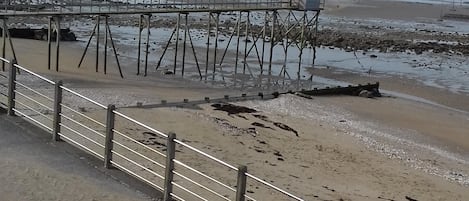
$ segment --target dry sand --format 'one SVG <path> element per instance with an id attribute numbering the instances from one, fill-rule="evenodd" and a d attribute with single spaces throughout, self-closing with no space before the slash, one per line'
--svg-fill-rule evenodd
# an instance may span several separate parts
<path id="1" fill-rule="evenodd" d="M 222 111 L 217 111 L 209 104 L 191 106 L 186 108 L 120 109 L 124 113 L 166 132 L 177 132 L 178 138 L 185 139 L 190 144 L 232 164 L 246 164 L 250 172 L 309 200 L 466 200 L 469 196 L 467 182 L 469 171 L 467 157 L 469 152 L 468 135 L 469 115 L 465 113 L 401 98 L 389 98 L 367 99 L 356 97 L 324 97 L 311 100 L 289 95 L 272 100 L 258 100 L 233 103 L 255 109 L 259 112 L 250 114 L 230 115 Z M 241 94 L 234 90 L 205 89 L 203 84 L 190 82 L 179 83 L 171 79 L 129 76 L 124 80 L 118 78 L 114 66 L 111 75 L 94 74 L 93 59 L 89 57 L 84 67 L 79 70 L 75 68 L 82 51 L 70 44 L 64 45 L 62 55 L 62 73 L 57 74 L 46 70 L 45 51 L 38 53 L 38 49 L 45 49 L 47 43 L 38 41 L 14 40 L 20 63 L 50 76 L 59 76 L 73 88 L 106 104 L 118 102 L 118 106 L 133 106 L 138 100 L 147 104 L 158 103 L 161 99 L 180 100 L 184 98 L 201 99 L 206 96 L 220 97 L 224 94 Z M 385 89 L 414 94 L 451 107 L 467 110 L 467 95 L 453 94 L 420 85 L 408 80 L 416 88 L 411 89 L 400 77 L 385 78 L 382 85 Z M 232 177 L 190 155 L 188 150 L 180 149 L 180 159 L 202 170 L 210 170 L 224 181 L 235 186 Z M 250 180 L 249 195 L 259 199 L 284 200 L 257 187 Z M 332 11 L 331 14 L 360 17 L 359 7 L 354 6 Z M 365 16 L 391 15 L 393 10 L 401 10 L 406 3 L 400 3 L 385 13 L 383 9 L 372 8 Z M 335 77 L 340 80 L 361 82 L 370 79 L 350 74 Z M 139 140 L 150 140 L 141 130 L 130 130 L 126 133 Z M 278 128 L 273 122 L 280 122 L 296 130 L 298 134 Z M 399 15 L 408 18 L 432 16 L 434 11 L 416 16 Z M 264 124 L 267 128 L 255 127 L 254 122 Z M 413 5 L 417 8 L 426 7 L 437 10 L 427 5 Z M 390 3 L 375 1 L 377 5 L 387 5 Z M 267 116 L 261 120 L 252 114 Z M 99 116 L 96 111 L 90 110 L 89 114 Z M 334 77 L 333 72 L 321 72 Z M 125 63 L 130 66 L 132 60 Z"/>
<path id="2" fill-rule="evenodd" d="M 364 18 L 381 18 L 395 20 L 413 20 L 436 19 L 441 17 L 443 13 L 447 12 L 449 9 L 449 5 L 436 5 L 419 3 L 391 1 L 369 0 L 330 0 L 326 2 L 325 14 L 330 14 L 330 15 L 347 17 Z"/>

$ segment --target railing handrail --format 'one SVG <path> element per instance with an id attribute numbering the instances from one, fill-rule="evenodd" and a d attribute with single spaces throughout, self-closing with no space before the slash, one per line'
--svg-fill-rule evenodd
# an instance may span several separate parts
<path id="1" fill-rule="evenodd" d="M 56 89 L 64 90 L 92 103 L 103 109 L 111 109 L 111 114 L 114 114 L 158 134 L 165 139 L 172 140 L 167 143 L 176 143 L 220 164 L 232 170 L 240 170 L 232 165 L 209 154 L 175 138 L 171 139 L 170 135 L 164 133 L 128 116 L 115 110 L 114 106 L 108 107 L 69 88 L 61 86 L 61 81 L 59 81 L 60 85 Z M 301 201 L 303 199 L 284 190 L 249 173 L 245 172 L 244 175 L 276 191 L 296 200 Z M 10 63 L 11 67 L 10 71 L 17 71 L 13 68 L 18 68 L 52 85 L 56 85 L 57 83 L 26 68 L 4 58 L 0 57 L 1 62 Z M 90 148 L 85 146 L 66 136 L 62 133 L 59 132 L 56 134 L 76 144 L 80 147 L 92 153 L 100 158 L 105 158 Z M 133 176 L 146 182 L 149 182 L 149 181 L 135 173 L 118 164 L 114 161 L 110 160 L 110 163 L 117 166 Z M 50 131 L 54 130 L 38 121 L 13 107 L 12 110 L 20 114 L 26 118 L 46 128 Z M 64 125 L 63 123 L 57 122 L 59 126 L 63 126 L 68 130 L 70 130 L 75 133 L 106 149 L 105 145 L 102 145 L 91 139 L 78 133 L 71 128 Z M 188 169 L 198 174 L 204 174 L 174 158 L 170 160 L 177 164 L 182 165 Z M 178 188 L 185 189 L 182 186 L 170 180 L 170 185 L 175 184 Z M 125 135 L 112 128 L 107 132 L 118 132 L 119 135 Z M 217 180 L 206 175 L 202 175 L 205 177 L 209 177 L 212 181 L 216 181 L 216 183 L 220 184 Z M 159 186 L 150 182 L 150 184 L 157 187 L 161 190 Z M 109 153 L 118 153 L 111 149 Z M 13 86 L 13 93 L 20 93 L 15 90 Z M 15 79 L 11 83 L 18 83 Z M 112 143 L 113 139 L 106 139 Z M 173 197 L 175 193 L 169 192 Z M 59 117 L 63 117 L 64 116 L 58 113 Z M 122 154 L 117 155 L 125 158 Z M 86 130 L 91 128 L 85 126 Z M 63 106 L 61 102 L 58 106 Z M 229 190 L 234 190 L 230 186 Z M 243 194 L 250 199 L 255 200 Z M 129 136 L 125 136 L 126 138 L 130 138 Z M 171 173 L 175 173 L 173 169 Z M 37 113 L 37 110 L 32 110 Z M 106 138 L 109 136 L 106 133 Z M 29 99 L 33 97 L 26 97 Z M 224 187 L 228 187 L 226 184 Z M 31 90 L 31 88 L 26 88 Z M 195 181 L 189 180 L 191 182 Z M 138 164 L 139 166 L 143 165 Z"/>

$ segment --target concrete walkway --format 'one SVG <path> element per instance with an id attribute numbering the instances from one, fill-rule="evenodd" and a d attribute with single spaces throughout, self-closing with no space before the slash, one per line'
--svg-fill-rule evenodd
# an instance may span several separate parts
<path id="1" fill-rule="evenodd" d="M 51 142 L 50 134 L 32 125 L 19 117 L 8 117 L 0 107 L 0 201 L 57 200 L 117 201 L 130 200 L 135 201 L 152 199 L 145 194 L 138 192 L 136 188 L 145 191 L 149 191 L 145 187 L 141 188 L 142 184 L 117 170 L 107 170 L 102 167 L 102 162 L 80 150 L 64 142 Z"/>

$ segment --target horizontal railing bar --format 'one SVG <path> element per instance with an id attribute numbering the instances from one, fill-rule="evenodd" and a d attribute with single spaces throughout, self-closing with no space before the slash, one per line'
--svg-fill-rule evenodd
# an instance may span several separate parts
<path id="1" fill-rule="evenodd" d="M 193 192 L 179 184 L 176 183 L 172 181 L 171 183 L 175 186 L 183 190 L 196 197 L 200 199 L 201 200 L 208 201 L 208 199 L 206 199 L 199 195 Z"/>
<path id="2" fill-rule="evenodd" d="M 27 72 L 32 75 L 37 77 L 44 81 L 45 81 L 53 85 L 55 85 L 55 82 L 42 76 L 27 69 L 17 64 L 14 64 L 14 66 L 22 70 Z"/>
<path id="3" fill-rule="evenodd" d="M 0 86 L 7 88 L 8 88 L 7 84 L 0 83 Z M 1 77 L 4 75 L 0 74 L 0 78 Z M 7 78 L 6 76 L 5 78 Z"/>
<path id="4" fill-rule="evenodd" d="M 135 154 L 151 162 L 164 169 L 165 167 L 165 166 L 157 162 L 142 154 L 138 152 L 133 150 L 126 146 L 114 140 L 112 140 L 112 142 Z"/>
<path id="5" fill-rule="evenodd" d="M 145 128 L 162 136 L 166 138 L 169 136 L 167 135 L 162 132 L 152 128 L 142 123 L 127 116 L 117 111 L 114 111 L 115 114 L 120 116 L 121 117 L 130 121 Z"/>
<path id="6" fill-rule="evenodd" d="M 134 161 L 113 150 L 111 150 L 112 153 L 117 155 L 118 156 L 135 165 L 147 171 L 157 177 L 163 180 L 164 180 L 164 177 L 160 175 L 152 170 Z"/>
<path id="7" fill-rule="evenodd" d="M 88 130 L 104 138 L 105 138 L 105 135 L 104 135 L 93 129 L 73 119 L 69 117 L 68 117 L 62 113 L 60 113 L 60 116 L 63 117 L 68 120 Z"/>
<path id="8" fill-rule="evenodd" d="M 196 185 L 197 186 L 198 186 L 203 189 L 215 195 L 216 195 L 225 200 L 229 201 L 231 200 L 218 193 L 213 190 L 209 189 L 209 188 L 202 185 L 183 175 L 182 174 L 175 171 L 173 171 L 175 175 L 176 175 Z"/>
<path id="9" fill-rule="evenodd" d="M 106 147 L 103 145 L 102 145 L 94 140 L 76 131 L 66 125 L 62 123 L 59 124 L 59 125 L 67 129 L 68 130 L 69 130 L 79 136 L 93 143 L 102 148 Z"/>
<path id="10" fill-rule="evenodd" d="M 58 133 L 58 135 L 75 144 L 89 152 L 102 159 L 104 159 L 104 156 L 101 155 L 94 151 L 79 143 L 69 137 L 68 137 L 61 133 Z"/>
<path id="11" fill-rule="evenodd" d="M 142 143 L 130 137 L 129 137 L 122 133 L 117 130 L 113 129 L 114 132 L 133 142 L 138 144 L 158 154 L 163 157 L 166 157 L 166 155 Z"/>
<path id="12" fill-rule="evenodd" d="M 65 12 L 60 13 L 56 12 L 24 13 L 0 13 L 0 16 L 63 16 L 84 15 L 95 15 L 99 14 L 104 15 L 122 15 L 141 14 L 145 15 L 146 14 L 170 13 L 175 13 L 191 11 L 192 12 L 224 12 L 247 11 L 245 10 L 254 11 L 278 10 L 291 9 L 291 7 L 287 7 L 273 6 L 275 7 L 270 7 L 248 8 L 205 8 L 185 9 L 177 8 L 173 9 L 159 10 L 143 10 L 135 11 L 103 12 L 73 12 L 63 13 Z"/>
<path id="13" fill-rule="evenodd" d="M 186 201 L 185 200 L 173 193 L 170 193 L 170 194 L 172 197 L 182 201 Z"/>
<path id="14" fill-rule="evenodd" d="M 22 87 L 27 89 L 33 92 L 38 95 L 39 95 L 44 98 L 52 102 L 53 102 L 55 101 L 51 98 L 47 97 L 47 96 L 42 94 L 35 90 L 17 81 L 15 81 L 16 84 L 21 86 Z"/>
<path id="15" fill-rule="evenodd" d="M 149 184 L 157 188 L 162 191 L 164 191 L 164 188 L 160 187 L 157 185 L 153 183 L 141 176 L 125 168 L 121 165 L 120 165 L 117 163 L 111 160 L 111 164 L 128 173 Z"/>
<path id="16" fill-rule="evenodd" d="M 248 173 L 245 173 L 245 175 L 252 179 L 272 188 L 286 195 L 299 201 L 304 201 L 303 199 L 296 196 L 282 189 L 267 182 Z"/>
<path id="17" fill-rule="evenodd" d="M 52 122 L 53 120 L 53 119 L 45 115 L 29 106 L 21 102 L 16 99 L 15 98 L 15 102 L 18 103 L 23 106 L 30 110 L 31 110 L 41 116 Z"/>
<path id="18" fill-rule="evenodd" d="M 92 118 L 85 115 L 80 112 L 73 109 L 74 108 L 69 107 L 66 105 L 62 103 L 60 105 L 65 108 L 85 118 L 88 120 L 89 120 L 97 124 L 98 125 L 103 126 L 101 127 L 106 127 L 106 125 Z"/>
<path id="19" fill-rule="evenodd" d="M 53 109 L 46 105 L 37 101 L 30 97 L 16 90 L 15 89 L 15 93 L 20 95 L 25 98 L 43 107 L 46 109 L 49 109 L 47 110 L 53 111 Z"/>
<path id="20" fill-rule="evenodd" d="M 28 119 L 41 126 L 45 128 L 50 131 L 53 131 L 53 129 L 38 121 L 33 118 L 28 116 L 15 108 L 12 109 L 17 113 L 18 113 Z"/>
<path id="21" fill-rule="evenodd" d="M 233 170 L 237 170 L 237 168 L 232 165 L 229 164 L 208 154 L 193 147 L 179 140 L 175 139 L 174 141 L 179 144 L 191 150 L 209 158 L 232 169 Z"/>
<path id="22" fill-rule="evenodd" d="M 10 62 L 10 61 L 2 57 L 0 57 L 0 60 L 9 64 Z"/>
<path id="23" fill-rule="evenodd" d="M 184 167 L 196 173 L 201 176 L 210 180 L 228 189 L 234 192 L 236 192 L 236 189 L 225 184 L 205 174 L 185 164 L 180 161 L 179 161 L 175 159 L 174 161 L 175 163 Z"/>
<path id="24" fill-rule="evenodd" d="M 0 73 L 0 77 L 2 77 L 8 79 L 8 77 L 7 76 L 2 74 L 3 73 Z"/>
<path id="25" fill-rule="evenodd" d="M 8 97 L 8 95 L 2 92 L 0 92 L 0 95 L 7 97 Z"/>
<path id="26" fill-rule="evenodd" d="M 86 100 L 94 104 L 103 108 L 103 109 L 107 109 L 107 106 L 104 105 L 93 100 L 70 89 L 66 87 L 62 86 L 61 87 L 62 89 L 77 96 Z"/>
<path id="27" fill-rule="evenodd" d="M 3 105 L 6 109 L 8 107 L 5 103 L 1 102 L 0 101 L 0 105 Z"/>

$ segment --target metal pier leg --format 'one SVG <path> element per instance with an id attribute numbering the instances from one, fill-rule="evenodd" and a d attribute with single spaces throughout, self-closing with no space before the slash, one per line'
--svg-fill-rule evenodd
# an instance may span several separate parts
<path id="1" fill-rule="evenodd" d="M 243 63 L 244 61 L 243 70 L 243 75 L 245 75 L 246 68 L 247 64 L 248 50 L 249 31 L 250 19 L 250 13 L 248 10 L 247 15 L 245 31 L 245 39 L 244 52 L 244 56 Z"/>
<path id="2" fill-rule="evenodd" d="M 2 37 L 3 41 L 2 46 L 2 58 L 5 58 L 6 54 L 6 34 L 7 36 L 6 32 L 7 32 L 6 28 L 7 28 L 6 24 L 6 20 L 5 18 L 1 19 L 3 20 L 2 31 Z M 5 62 L 2 62 L 2 71 L 5 71 Z M 6 5 L 5 8 L 6 10 Z"/>
<path id="3" fill-rule="evenodd" d="M 234 36 L 236 33 L 236 29 L 233 29 L 233 30 L 228 41 L 227 47 L 226 47 L 218 65 L 220 69 L 221 72 L 222 70 L 222 65 L 223 63 L 230 46 Z M 221 73 L 223 81 L 225 81 L 225 76 Z M 240 22 L 237 22 L 236 26 L 238 26 L 238 23 Z"/>
<path id="4" fill-rule="evenodd" d="M 316 15 L 315 16 L 314 28 L 315 30 L 314 34 L 315 34 L 312 46 L 313 48 L 313 60 L 312 65 L 313 71 L 311 75 L 310 80 L 312 83 L 314 72 L 313 74 L 315 65 L 316 57 L 316 47 L 317 41 L 318 25 L 318 20 L 320 12 L 321 11 L 317 11 Z"/>
<path id="5" fill-rule="evenodd" d="M 184 77 L 185 65 L 186 49 L 187 38 L 187 34 L 189 30 L 188 29 L 188 15 L 189 14 L 185 13 L 185 26 L 184 35 L 183 50 L 182 67 L 182 77 Z"/>
<path id="6" fill-rule="evenodd" d="M 259 78 L 260 78 L 260 86 L 262 86 L 262 82 L 263 80 L 262 76 L 263 76 L 264 67 L 265 49 L 265 41 L 267 29 L 268 23 L 268 11 L 265 12 L 264 25 L 264 29 L 262 37 L 262 52 L 260 70 L 261 70 Z"/>
<path id="7" fill-rule="evenodd" d="M 109 34 L 109 38 L 111 42 L 112 47 L 115 57 L 115 58 L 119 72 L 119 73 L 122 79 L 123 78 L 124 78 L 121 68 L 120 63 L 119 61 L 117 52 L 115 46 L 111 31 L 110 27 L 109 26 L 108 24 L 107 26 L 107 30 Z"/>
<path id="8" fill-rule="evenodd" d="M 195 49 L 193 44 L 191 34 L 190 36 L 190 32 L 189 30 L 188 35 L 190 42 L 194 57 L 197 67 L 200 78 L 201 81 L 203 79 L 201 71 L 198 60 Z"/>
<path id="9" fill-rule="evenodd" d="M 52 32 L 53 34 L 52 29 L 52 24 L 53 18 L 51 17 L 49 17 L 48 28 L 48 34 L 47 38 L 48 42 L 48 70 L 52 69 L 51 68 L 51 46 Z"/>
<path id="10" fill-rule="evenodd" d="M 220 13 L 217 13 L 216 21 L 216 25 L 215 42 L 214 57 L 213 59 L 214 61 L 213 65 L 213 69 L 212 80 L 215 80 L 215 76 L 217 60 L 217 51 L 218 45 L 219 29 L 219 21 Z"/>
<path id="11" fill-rule="evenodd" d="M 94 36 L 96 32 L 97 26 L 97 25 L 96 23 L 91 34 L 88 41 L 84 51 L 81 57 L 80 61 L 78 65 L 78 68 L 80 68 L 85 56 L 90 45 L 91 41 Z"/>
<path id="12" fill-rule="evenodd" d="M 146 47 L 145 55 L 144 72 L 144 76 L 147 76 L 148 62 L 149 48 L 150 40 L 149 36 L 150 38 L 150 33 L 151 19 L 151 15 L 148 15 L 147 18 L 147 30 Z"/>
<path id="13" fill-rule="evenodd" d="M 107 55 L 108 39 L 108 27 L 109 29 L 108 18 L 109 16 L 106 15 L 105 18 L 105 29 L 104 46 L 104 65 L 103 63 L 104 70 L 104 74 L 107 74 Z"/>
<path id="14" fill-rule="evenodd" d="M 169 46 L 171 43 L 171 41 L 175 34 L 176 30 L 176 28 L 174 28 L 172 33 L 166 45 L 165 46 L 165 47 L 161 56 L 157 64 L 157 68 L 156 66 L 155 71 L 158 70 L 158 69 L 160 66 L 165 54 L 166 54 L 167 51 Z"/>
<path id="15" fill-rule="evenodd" d="M 273 52 L 275 44 L 275 31 L 276 27 L 275 25 L 277 21 L 277 12 L 275 9 L 272 14 L 272 20 L 271 33 L 270 40 L 271 44 L 270 49 L 269 62 L 268 83 L 270 87 L 272 75 L 272 68 L 273 56 Z"/>
<path id="16" fill-rule="evenodd" d="M 143 15 L 140 15 L 139 21 L 139 25 L 138 42 L 138 47 L 137 64 L 137 75 L 141 74 L 140 73 L 141 56 L 141 41 L 142 37 L 143 23 Z"/>
<path id="17" fill-rule="evenodd" d="M 299 90 L 301 79 L 301 74 L 302 58 L 305 45 L 305 32 L 307 20 L 307 11 L 304 11 L 304 15 L 303 15 L 301 31 L 300 43 L 300 47 L 299 60 L 297 76 L 298 76 L 298 88 Z"/>
<path id="18" fill-rule="evenodd" d="M 61 32 L 60 23 L 60 16 L 56 16 L 58 17 L 55 17 L 55 30 L 56 28 L 55 44 L 56 48 L 55 49 L 55 71 L 59 72 L 59 67 L 60 49 L 60 30 Z"/>
<path id="19" fill-rule="evenodd" d="M 286 84 L 285 83 L 285 81 L 287 74 L 287 65 L 288 55 L 289 41 L 288 43 L 289 36 L 289 32 L 291 16 L 291 11 L 290 11 L 287 16 L 286 25 L 287 23 L 287 30 L 285 35 L 284 36 L 284 59 L 283 68 L 282 85 Z"/>
<path id="20" fill-rule="evenodd" d="M 242 17 L 242 13 L 240 10 L 239 15 L 237 27 L 237 44 L 236 55 L 235 62 L 234 79 L 234 83 L 236 86 L 237 78 L 237 72 L 238 68 L 239 54 L 240 38 L 241 24 Z"/>
<path id="21" fill-rule="evenodd" d="M 174 59 L 173 74 L 176 75 L 177 61 L 178 52 L 179 40 L 180 19 L 181 17 L 180 18 L 180 13 L 178 13 L 178 16 L 176 26 L 176 37 L 175 48 Z"/>
<path id="22" fill-rule="evenodd" d="M 4 30 L 6 30 L 6 34 L 5 34 L 8 39 L 9 43 L 12 53 L 14 60 L 17 61 L 16 53 L 14 49 L 13 43 L 10 35 L 9 29 L 6 22 L 6 20 L 8 19 L 4 18 L 5 22 L 4 20 L 4 28 L 5 26 Z M 19 68 L 18 71 L 19 73 Z"/>
<path id="23" fill-rule="evenodd" d="M 205 76 L 205 81 L 207 81 L 208 75 L 209 58 L 210 42 L 211 26 L 211 22 L 212 14 L 210 11 L 209 16 L 208 24 L 207 35 L 207 40 L 206 55 L 206 59 Z"/>
<path id="24" fill-rule="evenodd" d="M 99 58 L 99 50 L 100 34 L 100 17 L 102 17 L 98 15 L 96 21 L 97 25 L 96 40 L 96 54 L 95 67 L 95 71 L 98 72 Z"/>
<path id="25" fill-rule="evenodd" d="M 60 47 L 60 43 L 61 29 L 60 22 L 61 24 L 61 18 L 62 17 L 58 16 L 55 18 L 56 26 L 56 69 L 55 69 L 57 73 L 59 70 Z"/>

